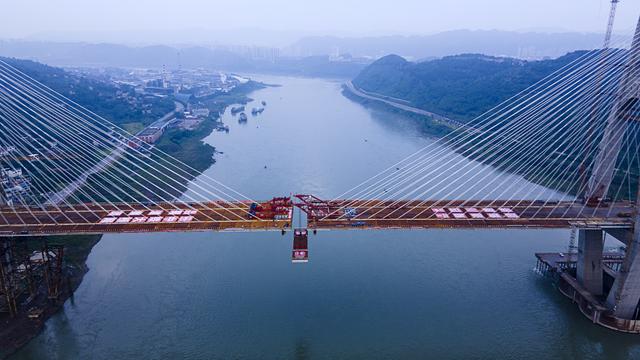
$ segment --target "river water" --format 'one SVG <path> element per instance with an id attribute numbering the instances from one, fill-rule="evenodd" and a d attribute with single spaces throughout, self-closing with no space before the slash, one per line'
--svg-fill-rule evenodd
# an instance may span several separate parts
<path id="1" fill-rule="evenodd" d="M 90 270 L 75 295 L 60 313 L 48 320 L 44 332 L 12 358 L 17 359 L 175 359 L 395 359 L 497 359 L 615 359 L 640 358 L 640 337 L 622 335 L 594 326 L 546 280 L 533 273 L 535 251 L 564 251 L 569 232 L 552 230 L 433 230 L 425 231 L 324 231 L 310 238 L 310 263 L 290 264 L 291 237 L 273 233 L 220 233 L 105 235 L 87 259 Z M 229 134 L 215 132 L 205 139 L 223 153 L 206 173 L 252 198 L 263 199 L 302 191 L 330 199 L 433 141 L 423 134 L 413 120 L 396 115 L 370 110 L 341 96 L 340 82 L 321 79 L 257 76 L 258 80 L 283 86 L 262 89 L 250 94 L 256 101 L 247 105 L 248 110 L 266 100 L 266 112 L 241 125 L 227 112 L 222 118 L 230 127 Z"/>

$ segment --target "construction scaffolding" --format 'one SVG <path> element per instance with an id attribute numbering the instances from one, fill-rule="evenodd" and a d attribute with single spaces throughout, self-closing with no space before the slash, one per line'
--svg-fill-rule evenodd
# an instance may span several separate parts
<path id="1" fill-rule="evenodd" d="M 49 245 L 46 240 L 42 241 L 41 250 L 33 250 L 34 241 L 30 244 L 26 241 L 16 241 L 16 238 L 0 238 L 0 312 L 12 317 L 16 316 L 20 313 L 25 311 L 38 313 L 38 309 L 32 307 L 32 303 L 39 297 L 45 297 L 50 300 L 57 300 L 61 294 L 64 275 L 64 247 L 60 245 Z"/>

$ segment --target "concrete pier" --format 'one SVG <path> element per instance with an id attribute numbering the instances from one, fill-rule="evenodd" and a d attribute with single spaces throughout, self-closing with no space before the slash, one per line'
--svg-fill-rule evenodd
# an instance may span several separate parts
<path id="1" fill-rule="evenodd" d="M 576 277 L 579 283 L 588 291 L 595 296 L 599 296 L 603 295 L 603 275 L 602 260 L 604 245 L 603 230 L 589 230 L 581 229 L 578 233 L 578 256 Z"/>

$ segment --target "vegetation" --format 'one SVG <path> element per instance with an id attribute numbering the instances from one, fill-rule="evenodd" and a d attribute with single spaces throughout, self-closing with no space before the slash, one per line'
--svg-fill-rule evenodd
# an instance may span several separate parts
<path id="1" fill-rule="evenodd" d="M 415 63 L 409 62 L 397 55 L 390 55 L 382 58 L 365 68 L 353 81 L 355 85 L 364 90 L 387 96 L 408 100 L 413 106 L 463 121 L 469 121 L 581 56 L 585 52 L 573 52 L 557 59 L 531 62 L 516 59 L 491 57 L 482 55 L 463 55 L 447 57 L 437 60 Z"/>
<path id="2" fill-rule="evenodd" d="M 127 132 L 131 134 L 136 134 L 143 130 L 145 127 L 143 123 L 141 122 L 130 122 L 132 123 L 127 123 L 121 124 L 121 127 Z"/>
<path id="3" fill-rule="evenodd" d="M 392 55 L 382 58 L 365 69 L 352 82 L 365 91 L 410 102 L 414 106 L 464 122 L 468 122 L 584 55 L 584 51 L 571 53 L 557 59 L 529 62 L 515 59 L 490 57 L 481 55 L 465 55 L 448 57 L 438 60 L 412 64 L 399 56 Z M 580 140 L 565 138 L 563 134 L 553 133 L 537 141 L 527 143 L 525 148 L 519 148 L 516 156 L 500 158 L 498 154 L 482 154 L 474 152 L 479 146 L 486 145 L 486 137 L 469 136 L 470 141 L 454 148 L 462 155 L 507 171 L 515 169 L 514 165 L 526 161 L 535 161 L 536 166 L 519 168 L 518 173 L 529 180 L 547 187 L 575 194 L 579 192 L 590 169 L 584 167 L 593 162 L 592 154 L 587 159 L 575 157 L 591 153 L 591 151 L 576 151 L 572 144 L 585 144 L 591 141 L 591 146 L 596 146 L 601 134 L 596 134 L 589 140 L 589 133 L 579 134 Z M 630 161 L 629 154 L 634 154 L 637 150 L 632 139 L 638 136 L 636 127 L 631 126 L 625 134 L 625 144 L 618 159 L 609 196 L 635 199 L 638 177 L 628 175 L 640 173 L 640 164 Z M 447 132 L 434 127 L 434 120 L 407 113 L 422 122 L 424 131 L 431 136 L 443 137 Z M 556 120 L 584 124 L 588 120 L 572 109 L 554 115 Z M 563 169 L 573 181 L 551 178 L 544 174 L 536 172 L 538 168 Z M 388 105 L 356 97 L 357 101 L 369 106 L 383 107 L 392 111 L 402 111 Z M 611 107 L 611 102 L 608 98 L 600 100 L 601 114 L 605 117 Z M 592 103 L 593 99 L 574 95 L 573 101 L 578 101 L 586 106 Z M 493 128 L 492 132 L 499 133 L 513 118 L 505 117 L 503 123 Z M 595 81 L 595 74 L 585 75 L 583 83 L 589 84 Z M 609 94 L 616 90 L 611 83 L 600 93 Z M 597 56 L 597 52 L 592 52 L 588 56 Z"/>
<path id="4" fill-rule="evenodd" d="M 227 106 L 237 103 L 245 103 L 250 100 L 245 94 L 265 85 L 254 82 L 250 82 L 239 86 L 227 94 L 219 95 L 203 101 L 205 105 L 210 111 L 209 117 L 205 120 L 194 130 L 187 130 L 179 128 L 171 128 L 167 130 L 146 157 L 131 153 L 126 155 L 127 161 L 119 161 L 113 165 L 110 172 L 104 172 L 98 175 L 90 176 L 88 184 L 83 190 L 98 199 L 102 198 L 106 201 L 143 201 L 151 199 L 156 201 L 178 197 L 186 190 L 188 182 L 210 167 L 215 161 L 214 157 L 215 151 L 214 147 L 202 141 L 219 123 L 221 114 Z M 120 179 L 112 174 L 127 174 L 128 180 L 126 189 Z M 175 161 L 168 159 L 165 153 L 187 165 L 177 165 Z M 92 193 L 91 189 L 107 189 L 98 194 Z M 165 165 L 178 175 L 172 173 L 162 168 L 159 164 Z M 125 190 L 130 187 L 135 188 L 134 192 Z"/>
<path id="5" fill-rule="evenodd" d="M 87 186 L 83 188 L 81 199 L 90 200 L 89 196 L 106 201 L 140 201 L 146 199 L 166 199 L 180 196 L 185 189 L 188 182 L 214 163 L 215 148 L 201 141 L 219 124 L 221 114 L 228 105 L 235 103 L 246 103 L 249 99 L 245 96 L 249 92 L 265 86 L 259 83 L 251 81 L 236 87 L 229 93 L 215 95 L 207 99 L 200 99 L 200 106 L 205 105 L 210 111 L 209 117 L 193 130 L 178 128 L 169 128 L 155 145 L 155 149 L 144 156 L 131 152 L 125 155 L 127 160 L 118 162 L 112 165 L 112 173 L 103 172 L 91 175 Z M 7 62 L 47 86 L 120 126 L 130 133 L 136 134 L 146 126 L 174 109 L 175 105 L 172 98 L 144 97 L 135 93 L 132 88 L 98 80 L 30 61 L 11 59 L 3 59 Z M 49 168 L 40 169 L 39 163 L 21 162 L 21 166 L 26 169 L 41 192 L 60 190 L 56 188 L 45 187 L 40 179 L 45 177 L 41 173 Z M 156 167 L 155 159 L 163 164 L 175 163 L 160 152 L 165 153 L 188 165 L 175 167 L 185 178 L 177 178 Z M 126 175 L 132 178 L 126 186 L 121 178 Z M 130 186 L 134 187 L 137 191 L 126 191 Z M 0 133 L 0 140 L 9 135 Z M 97 162 L 96 158 L 91 157 L 88 161 Z M 37 146 L 41 142 L 34 142 L 33 146 Z M 73 148 L 80 153 L 84 150 Z M 58 138 L 52 134 L 51 139 Z"/>
<path id="6" fill-rule="evenodd" d="M 169 154 L 200 172 L 206 170 L 214 161 L 213 157 L 215 153 L 214 147 L 202 141 L 215 127 L 215 120 L 210 118 L 201 123 L 195 130 L 169 129 L 155 146 L 160 150 Z"/>
<path id="7" fill-rule="evenodd" d="M 80 75 L 72 74 L 62 69 L 27 60 L 0 58 L 2 60 L 50 88 L 112 122 L 119 125 L 134 123 L 149 124 L 174 109 L 174 103 L 170 98 L 146 97 L 135 93 L 131 86 L 114 84 L 100 81 Z"/>
<path id="8" fill-rule="evenodd" d="M 211 111 L 208 119 L 204 121 L 195 130 L 172 129 L 165 133 L 156 146 L 160 150 L 173 156 L 182 162 L 187 164 L 199 172 L 206 170 L 215 161 L 213 157 L 215 153 L 215 148 L 207 144 L 202 141 L 215 127 L 220 118 L 220 114 L 224 111 L 227 106 L 236 103 L 246 103 L 251 100 L 245 94 L 249 92 L 264 87 L 264 85 L 253 81 L 238 86 L 229 93 L 215 96 L 212 98 L 204 101 L 205 106 Z"/>
<path id="9" fill-rule="evenodd" d="M 392 113 L 399 114 L 413 119 L 422 123 L 420 127 L 426 136 L 442 137 L 450 133 L 455 129 L 445 124 L 437 122 L 431 118 L 427 118 L 424 116 L 402 110 L 384 103 L 367 99 L 361 98 L 353 94 L 350 90 L 343 89 L 343 95 L 352 100 L 360 103 L 370 108 Z"/>

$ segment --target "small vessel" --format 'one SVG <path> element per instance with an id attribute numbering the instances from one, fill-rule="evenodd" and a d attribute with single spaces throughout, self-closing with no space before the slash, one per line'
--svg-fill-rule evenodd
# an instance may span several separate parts
<path id="1" fill-rule="evenodd" d="M 256 115 L 262 113 L 264 111 L 264 107 L 259 107 L 261 108 L 254 107 L 251 112 L 252 112 L 252 115 Z"/>
<path id="2" fill-rule="evenodd" d="M 237 113 L 241 112 L 245 110 L 245 106 L 240 106 L 238 107 L 232 107 L 231 110 L 231 114 L 234 115 Z"/>
<path id="3" fill-rule="evenodd" d="M 239 119 L 238 121 L 242 123 L 247 122 L 247 115 L 243 112 L 241 113 L 240 114 Z"/>

